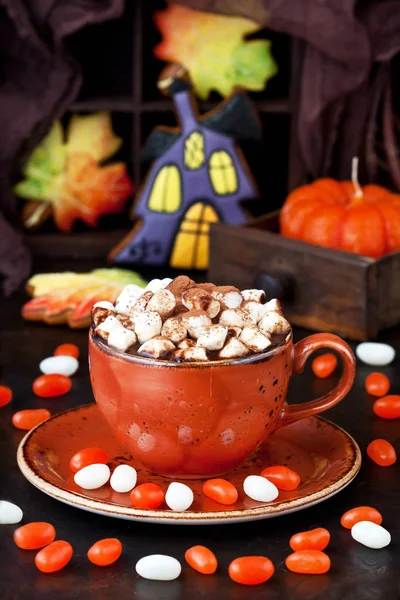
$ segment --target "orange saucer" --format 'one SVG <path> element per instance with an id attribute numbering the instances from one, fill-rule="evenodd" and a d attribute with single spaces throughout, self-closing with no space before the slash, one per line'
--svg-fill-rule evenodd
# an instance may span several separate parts
<path id="1" fill-rule="evenodd" d="M 216 503 L 202 495 L 202 480 L 184 480 L 194 491 L 195 501 L 187 512 L 173 512 L 164 505 L 155 510 L 142 510 L 134 508 L 130 503 L 128 494 L 115 493 L 108 484 L 96 490 L 83 490 L 76 485 L 68 466 L 71 456 L 80 449 L 95 446 L 103 448 L 112 458 L 109 465 L 111 469 L 122 463 L 128 463 L 138 470 L 138 483 L 151 482 L 158 483 L 165 491 L 171 480 L 152 474 L 139 467 L 133 458 L 125 452 L 114 438 L 94 403 L 70 410 L 52 417 L 28 433 L 21 442 L 17 454 L 18 464 L 24 476 L 36 487 L 56 499 L 81 509 L 100 514 L 126 519 L 162 523 L 210 524 L 215 523 L 241 522 L 272 517 L 300 510 L 327 499 L 345 488 L 358 473 L 361 463 L 361 452 L 353 438 L 337 425 L 319 417 L 311 417 L 282 428 L 272 436 L 240 467 L 225 477 L 237 487 L 239 494 L 237 503 L 228 507 Z M 242 486 L 245 476 L 259 474 L 266 466 L 285 465 L 296 471 L 301 477 L 301 485 L 294 492 L 281 492 L 276 500 L 270 503 L 259 503 L 245 496 Z"/>

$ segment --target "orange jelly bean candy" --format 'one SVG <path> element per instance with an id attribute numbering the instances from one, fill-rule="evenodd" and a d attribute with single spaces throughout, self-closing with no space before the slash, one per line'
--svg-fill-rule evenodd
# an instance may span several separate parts
<path id="1" fill-rule="evenodd" d="M 317 528 L 315 529 L 298 533 L 292 536 L 289 542 L 290 547 L 295 551 L 306 550 L 317 550 L 321 551 L 325 549 L 329 543 L 330 539 L 330 534 L 328 530 L 324 528 Z"/>
<path id="2" fill-rule="evenodd" d="M 131 502 L 136 508 L 147 509 L 154 509 L 161 505 L 164 500 L 165 495 L 162 489 L 157 484 L 151 483 L 145 483 L 136 487 L 130 494 L 130 498 Z"/>
<path id="3" fill-rule="evenodd" d="M 50 523 L 44 522 L 31 522 L 20 527 L 14 531 L 13 538 L 16 545 L 21 549 L 30 550 L 42 548 L 53 542 L 56 536 L 56 530 Z"/>
<path id="4" fill-rule="evenodd" d="M 89 560 L 94 564 L 98 566 L 107 566 L 112 564 L 118 560 L 122 553 L 122 543 L 116 538 L 105 538 L 92 545 L 87 554 Z"/>
<path id="5" fill-rule="evenodd" d="M 65 343 L 65 344 L 60 345 L 56 348 L 54 352 L 54 356 L 70 356 L 77 359 L 79 358 L 80 352 L 79 347 L 74 344 Z"/>
<path id="6" fill-rule="evenodd" d="M 11 389 L 9 387 L 5 386 L 0 386 L 0 407 L 1 407 L 5 406 L 11 402 L 13 394 Z"/>
<path id="7" fill-rule="evenodd" d="M 387 441 L 383 439 L 375 439 L 368 445 L 367 450 L 368 455 L 374 462 L 380 466 L 384 467 L 393 465 L 396 462 L 397 458 L 396 452 L 393 446 Z"/>
<path id="8" fill-rule="evenodd" d="M 51 416 L 51 412 L 46 409 L 27 409 L 16 412 L 12 417 L 12 422 L 15 427 L 19 429 L 28 431 L 47 419 Z"/>
<path id="9" fill-rule="evenodd" d="M 382 373 L 378 372 L 371 372 L 367 377 L 365 381 L 365 386 L 368 393 L 373 396 L 381 397 L 386 395 L 390 388 L 390 381 L 387 376 Z"/>
<path id="10" fill-rule="evenodd" d="M 67 542 L 62 540 L 58 540 L 51 543 L 36 554 L 35 559 L 36 566 L 42 573 L 52 573 L 60 570 L 66 566 L 72 558 L 73 552 L 72 546 Z"/>
<path id="11" fill-rule="evenodd" d="M 261 556 L 246 556 L 237 558 L 230 563 L 229 568 L 229 575 L 232 580 L 238 583 L 246 585 L 257 585 L 265 582 L 272 577 L 274 570 L 274 565 L 268 558 Z"/>
<path id="12" fill-rule="evenodd" d="M 67 376 L 60 374 L 49 374 L 38 377 L 33 384 L 33 392 L 38 396 L 44 398 L 54 397 L 63 395 L 69 392 L 72 386 L 72 380 Z"/>
<path id="13" fill-rule="evenodd" d="M 375 508 L 367 506 L 361 506 L 351 509 L 342 515 L 340 522 L 342 526 L 347 529 L 351 529 L 356 523 L 363 521 L 369 521 L 379 525 L 382 523 L 382 515 Z"/>
<path id="14" fill-rule="evenodd" d="M 395 419 L 400 418 L 400 395 L 388 395 L 376 401 L 373 406 L 373 410 L 376 415 L 384 419 Z"/>
<path id="15" fill-rule="evenodd" d="M 107 464 L 108 460 L 108 456 L 106 452 L 100 448 L 92 447 L 80 450 L 70 458 L 69 467 L 74 474 L 83 468 L 92 464 Z"/>
<path id="16" fill-rule="evenodd" d="M 294 573 L 305 574 L 323 574 L 330 570 L 331 562 L 329 556 L 323 552 L 318 550 L 308 549 L 310 550 L 303 550 L 297 551 L 287 557 L 285 562 L 288 569 Z"/>
<path id="17" fill-rule="evenodd" d="M 301 480 L 299 475 L 294 471 L 285 466 L 272 466 L 265 469 L 261 472 L 261 476 L 264 477 L 273 483 L 279 490 L 286 491 L 292 491 L 296 489 L 299 485 Z"/>
<path id="18" fill-rule="evenodd" d="M 204 483 L 202 489 L 204 494 L 211 499 L 218 503 L 225 505 L 229 505 L 233 504 L 237 501 L 238 497 L 238 492 L 233 484 L 228 481 L 224 479 L 217 478 L 208 480 Z"/>
<path id="19" fill-rule="evenodd" d="M 326 353 L 312 360 L 312 370 L 315 375 L 320 378 L 326 378 L 333 374 L 337 366 L 337 359 L 335 355 L 331 353 Z"/>
<path id="20" fill-rule="evenodd" d="M 188 564 L 195 570 L 202 574 L 208 575 L 215 573 L 218 565 L 217 559 L 214 553 L 205 546 L 198 545 L 190 548 L 186 551 L 185 555 L 185 559 Z"/>

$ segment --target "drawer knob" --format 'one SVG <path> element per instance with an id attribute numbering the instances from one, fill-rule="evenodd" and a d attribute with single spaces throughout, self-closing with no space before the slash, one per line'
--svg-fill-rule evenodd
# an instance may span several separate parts
<path id="1" fill-rule="evenodd" d="M 255 279 L 255 288 L 264 290 L 268 298 L 276 298 L 280 300 L 288 299 L 291 286 L 291 279 L 287 274 L 281 273 L 268 274 L 266 273 L 260 273 Z"/>

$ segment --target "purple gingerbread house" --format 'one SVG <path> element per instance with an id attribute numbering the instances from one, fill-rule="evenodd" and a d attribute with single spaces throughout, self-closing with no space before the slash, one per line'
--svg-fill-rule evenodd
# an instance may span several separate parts
<path id="1" fill-rule="evenodd" d="M 171 65 L 164 70 L 158 82 L 159 89 L 172 95 L 180 126 L 176 128 L 158 127 L 151 133 L 143 152 L 143 159 L 154 161 L 142 186 L 138 192 L 134 206 L 134 215 L 138 220 L 132 231 L 111 253 L 110 258 L 117 263 L 137 263 L 153 265 L 167 264 L 178 269 L 205 269 L 208 265 L 209 229 L 211 223 L 220 221 L 234 225 L 244 224 L 248 218 L 241 205 L 241 201 L 258 197 L 257 189 L 241 151 L 236 142 L 240 140 L 261 138 L 260 122 L 250 101 L 244 92 L 238 90 L 213 110 L 203 116 L 199 115 L 186 71 L 177 65 Z"/>

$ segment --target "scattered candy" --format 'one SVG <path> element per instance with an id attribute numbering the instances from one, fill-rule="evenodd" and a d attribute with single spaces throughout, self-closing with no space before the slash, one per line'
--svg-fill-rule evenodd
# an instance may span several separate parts
<path id="1" fill-rule="evenodd" d="M 287 557 L 285 562 L 286 566 L 290 571 L 301 574 L 323 574 L 330 570 L 331 563 L 330 558 L 324 552 L 317 550 L 310 549 L 308 550 L 303 550 L 297 551 Z"/>
<path id="2" fill-rule="evenodd" d="M 69 465 L 70 470 L 74 473 L 76 473 L 82 469 L 92 464 L 107 464 L 108 460 L 108 456 L 106 452 L 99 448 L 93 447 L 85 448 L 81 450 L 74 454 L 70 460 Z"/>
<path id="3" fill-rule="evenodd" d="M 198 545 L 190 548 L 186 551 L 185 555 L 185 559 L 188 564 L 195 570 L 202 574 L 208 575 L 212 574 L 216 571 L 218 564 L 217 558 L 214 553 L 205 546 Z"/>
<path id="4" fill-rule="evenodd" d="M 23 513 L 19 506 L 8 501 L 0 500 L 0 525 L 9 524 L 15 524 L 20 522 L 23 517 Z"/>
<path id="5" fill-rule="evenodd" d="M 229 568 L 229 575 L 231 579 L 237 583 L 248 585 L 257 585 L 265 582 L 272 577 L 274 570 L 274 565 L 268 558 L 261 556 L 246 556 L 237 558 L 230 563 Z"/>
<path id="6" fill-rule="evenodd" d="M 237 501 L 238 497 L 238 493 L 234 485 L 228 481 L 224 479 L 217 478 L 208 480 L 203 484 L 202 490 L 205 495 L 216 502 L 225 505 L 232 505 Z"/>
<path id="7" fill-rule="evenodd" d="M 135 487 L 137 480 L 137 474 L 136 469 L 128 465 L 121 465 L 117 466 L 112 474 L 110 481 L 110 484 L 113 490 L 120 493 L 124 493 L 129 492 Z"/>
<path id="8" fill-rule="evenodd" d="M 369 521 L 379 525 L 382 523 L 382 516 L 375 508 L 367 506 L 361 506 L 351 509 L 342 515 L 341 521 L 341 525 L 346 529 L 350 529 L 357 523 L 363 521 Z"/>
<path id="9" fill-rule="evenodd" d="M 98 541 L 88 550 L 87 554 L 89 561 L 98 566 L 107 566 L 116 562 L 121 555 L 122 551 L 122 543 L 116 538 L 107 538 Z"/>
<path id="10" fill-rule="evenodd" d="M 109 480 L 110 476 L 110 471 L 109 467 L 105 464 L 92 464 L 85 467 L 79 471 L 74 475 L 74 480 L 77 485 L 84 489 L 92 490 L 93 489 L 97 489 L 103 486 Z"/>
<path id="11" fill-rule="evenodd" d="M 367 547 L 374 549 L 380 549 L 389 545 L 391 541 L 391 535 L 385 528 L 375 523 L 368 521 L 361 521 L 352 526 L 351 533 L 353 539 Z"/>
<path id="12" fill-rule="evenodd" d="M 395 359 L 395 351 L 393 347 L 387 344 L 372 342 L 363 342 L 356 347 L 356 354 L 359 359 L 366 364 L 373 366 L 384 366 L 389 364 Z"/>
<path id="13" fill-rule="evenodd" d="M 13 414 L 12 418 L 12 422 L 15 427 L 19 429 L 28 431 L 49 418 L 52 414 L 46 409 L 25 409 L 17 412 Z"/>
<path id="14" fill-rule="evenodd" d="M 11 402 L 13 393 L 12 394 L 12 390 L 9 387 L 5 386 L 0 386 L 0 407 L 1 407 L 5 406 Z"/>
<path id="15" fill-rule="evenodd" d="M 54 352 L 54 356 L 71 356 L 76 359 L 78 359 L 80 354 L 79 348 L 75 344 L 71 344 L 67 343 L 61 345 L 56 348 Z"/>
<path id="16" fill-rule="evenodd" d="M 380 466 L 384 467 L 393 465 L 397 459 L 396 452 L 393 446 L 387 441 L 383 439 L 376 439 L 369 444 L 367 448 L 367 454 L 374 462 Z"/>
<path id="17" fill-rule="evenodd" d="M 326 378 L 332 375 L 335 370 L 337 366 L 337 359 L 335 355 L 331 353 L 326 353 L 312 360 L 312 370 L 315 376 L 322 378 Z"/>
<path id="18" fill-rule="evenodd" d="M 65 375 L 52 373 L 54 374 L 42 375 L 36 379 L 33 384 L 33 392 L 38 396 L 43 398 L 54 397 L 66 394 L 70 391 L 72 384 L 71 379 Z"/>
<path id="19" fill-rule="evenodd" d="M 176 482 L 172 482 L 169 486 L 166 493 L 165 498 L 166 503 L 170 509 L 178 512 L 182 512 L 188 509 L 192 505 L 194 498 L 193 492 L 190 487 L 182 483 Z"/>
<path id="20" fill-rule="evenodd" d="M 44 522 L 31 522 L 24 525 L 15 530 L 13 536 L 15 544 L 20 548 L 26 550 L 32 550 L 41 548 L 53 542 L 56 536 L 56 530 L 50 523 Z"/>
<path id="21" fill-rule="evenodd" d="M 131 493 L 130 496 L 131 503 L 137 508 L 146 509 L 154 509 L 161 505 L 164 500 L 164 493 L 162 489 L 157 484 L 151 483 L 144 483 L 135 488 Z"/>
<path id="22" fill-rule="evenodd" d="M 279 491 L 277 487 L 270 481 L 264 477 L 255 475 L 250 475 L 244 480 L 243 487 L 245 494 L 254 500 L 261 502 L 270 502 L 276 499 L 279 495 Z"/>
<path id="23" fill-rule="evenodd" d="M 67 376 L 71 376 L 75 374 L 78 369 L 79 365 L 78 361 L 74 357 L 68 356 L 53 356 L 45 359 L 40 362 L 39 367 L 40 371 L 46 375 L 53 374 L 59 374 Z"/>
<path id="24" fill-rule="evenodd" d="M 267 479 L 273 483 L 279 490 L 286 491 L 292 491 L 296 489 L 299 485 L 301 480 L 299 475 L 294 471 L 285 466 L 272 466 L 265 469 L 261 472 L 261 476 Z"/>
<path id="25" fill-rule="evenodd" d="M 60 570 L 66 566 L 72 558 L 73 550 L 72 546 L 68 542 L 61 540 L 57 540 L 45 547 L 36 554 L 35 559 L 35 564 L 40 571 L 44 573 L 52 573 Z"/>
<path id="26" fill-rule="evenodd" d="M 387 376 L 382 373 L 378 372 L 373 372 L 368 375 L 365 381 L 365 386 L 368 393 L 373 396 L 381 397 L 386 395 L 390 388 L 390 381 Z"/>
<path id="27" fill-rule="evenodd" d="M 171 556 L 156 554 L 152 555 L 149 555 L 142 558 L 137 562 L 135 567 L 137 574 L 145 579 L 163 581 L 170 581 L 178 578 L 181 572 L 181 565 L 179 561 Z"/>
<path id="28" fill-rule="evenodd" d="M 330 534 L 328 530 L 324 528 L 317 528 L 315 529 L 298 533 L 292 536 L 289 542 L 289 544 L 293 551 L 308 550 L 317 550 L 321 551 L 325 549 L 329 543 L 330 539 Z"/>
<path id="29" fill-rule="evenodd" d="M 376 415 L 384 419 L 395 419 L 400 418 L 400 395 L 388 395 L 376 401 L 373 406 L 373 410 Z"/>

